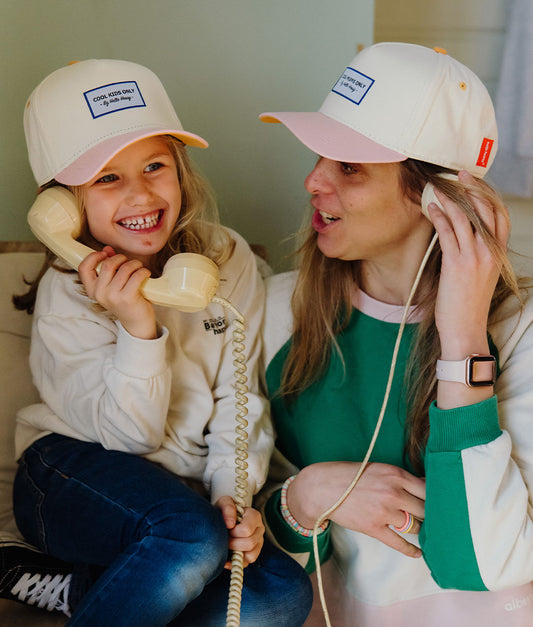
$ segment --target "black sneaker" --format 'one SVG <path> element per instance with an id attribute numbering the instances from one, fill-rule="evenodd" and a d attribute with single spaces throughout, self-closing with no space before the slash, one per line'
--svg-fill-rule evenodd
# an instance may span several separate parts
<path id="1" fill-rule="evenodd" d="M 71 613 L 68 602 L 69 587 L 72 574 L 72 565 L 40 552 L 35 548 L 21 541 L 0 541 L 0 597 L 52 611 L 58 611 L 70 617 Z"/>

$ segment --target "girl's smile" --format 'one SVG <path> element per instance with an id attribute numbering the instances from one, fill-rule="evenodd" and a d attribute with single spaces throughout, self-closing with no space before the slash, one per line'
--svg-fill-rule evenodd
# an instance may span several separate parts
<path id="1" fill-rule="evenodd" d="M 142 231 L 146 232 L 158 226 L 163 215 L 163 211 L 159 210 L 147 215 L 124 219 L 119 221 L 119 224 L 125 228 L 137 231 Z"/>

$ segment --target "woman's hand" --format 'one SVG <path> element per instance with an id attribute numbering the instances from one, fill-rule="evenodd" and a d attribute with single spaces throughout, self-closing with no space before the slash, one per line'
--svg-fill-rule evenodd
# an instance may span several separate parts
<path id="1" fill-rule="evenodd" d="M 486 337 L 488 315 L 491 300 L 501 269 L 494 257 L 478 232 L 474 232 L 469 221 L 461 209 L 452 201 L 437 190 L 436 194 L 444 207 L 444 213 L 434 204 L 430 205 L 429 211 L 438 234 L 442 253 L 442 264 L 435 315 L 437 327 L 443 343 L 450 344 L 450 351 L 459 344 L 462 349 L 463 343 L 471 338 Z M 501 244 L 505 246 L 509 232 L 509 223 L 508 214 L 496 212 L 492 206 L 471 195 L 469 195 L 479 216 Z M 459 172 L 459 180 L 466 184 L 474 184 L 475 180 L 468 172 Z"/>
<path id="2" fill-rule="evenodd" d="M 416 519 L 410 533 L 418 533 L 424 516 L 425 490 L 425 481 L 396 466 L 378 463 L 369 463 L 352 491 L 345 500 L 330 516 L 331 520 L 340 525 L 375 538 L 390 547 L 410 557 L 421 557 L 421 550 L 393 530 L 390 526 L 403 527 L 407 511 Z M 293 517 L 304 527 L 313 528 L 315 522 L 327 509 L 333 505 L 349 486 L 361 466 L 357 462 L 322 462 L 304 468 L 296 477 L 289 487 L 287 495 L 289 509 Z"/>
<path id="3" fill-rule="evenodd" d="M 265 530 L 260 513 L 256 510 L 252 508 L 245 508 L 243 517 L 241 522 L 237 523 L 237 510 L 233 499 L 229 496 L 221 496 L 214 505 L 221 510 L 226 526 L 229 532 L 229 549 L 233 551 L 242 551 L 244 558 L 244 566 L 253 563 L 259 556 L 264 540 L 264 534 Z M 225 569 L 231 569 L 231 561 L 225 563 Z"/>
<path id="4" fill-rule="evenodd" d="M 438 233 L 442 252 L 442 264 L 435 313 L 435 319 L 441 342 L 441 359 L 454 361 L 462 360 L 472 353 L 488 354 L 487 328 L 490 304 L 501 271 L 501 267 L 478 232 L 474 232 L 469 221 L 461 209 L 452 201 L 437 190 L 436 194 L 444 208 L 444 213 L 434 203 L 429 206 L 430 215 Z M 442 409 L 475 403 L 492 395 L 492 388 L 468 388 L 461 383 L 439 382 L 438 404 Z M 470 194 L 470 198 L 479 216 L 502 246 L 506 245 L 509 233 L 509 218 L 507 212 L 496 211 L 492 205 Z M 476 179 L 466 172 L 460 171 L 459 178 L 464 184 L 474 185 Z"/>
<path id="5" fill-rule="evenodd" d="M 143 339 L 154 339 L 158 336 L 154 310 L 152 304 L 140 293 L 140 285 L 150 276 L 150 272 L 139 260 L 130 260 L 122 254 L 116 254 L 111 247 L 107 246 L 102 251 L 90 253 L 79 265 L 79 275 L 89 297 L 114 315 L 131 335 Z M 95 269 L 101 264 L 99 271 Z"/>

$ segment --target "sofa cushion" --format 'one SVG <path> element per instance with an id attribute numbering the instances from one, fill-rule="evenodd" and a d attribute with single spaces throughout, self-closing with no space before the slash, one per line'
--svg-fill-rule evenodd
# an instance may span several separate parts
<path id="1" fill-rule="evenodd" d="M 24 276 L 30 279 L 35 277 L 43 262 L 43 254 L 34 252 L 9 252 L 0 254 L 0 388 L 2 392 L 2 399 L 0 405 L 0 531 L 15 532 L 12 514 L 12 484 L 16 468 L 14 445 L 15 414 L 22 407 L 38 401 L 39 397 L 33 385 L 28 362 L 31 327 L 31 316 L 15 309 L 11 301 L 12 294 L 25 292 L 26 287 L 23 281 Z"/>

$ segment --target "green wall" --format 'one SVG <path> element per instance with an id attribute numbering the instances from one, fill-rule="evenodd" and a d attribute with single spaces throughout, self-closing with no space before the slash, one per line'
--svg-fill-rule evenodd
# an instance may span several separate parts
<path id="1" fill-rule="evenodd" d="M 185 128 L 203 135 L 210 143 L 209 150 L 190 149 L 191 156 L 215 188 L 223 223 L 238 229 L 250 241 L 266 245 L 276 271 L 289 267 L 285 256 L 292 244 L 282 240 L 299 228 L 307 198 L 302 181 L 314 162 L 314 156 L 297 142 L 284 127 L 260 123 L 256 117 L 264 110 L 317 110 L 334 81 L 354 55 L 358 44 L 370 45 L 373 31 L 373 0 L 271 0 L 267 2 L 221 0 L 0 0 L 0 57 L 2 138 L 0 144 L 0 240 L 33 238 L 24 218 L 37 190 L 27 160 L 22 125 L 23 104 L 34 86 L 47 74 L 70 61 L 91 58 L 124 58 L 150 67 L 163 81 Z"/>

